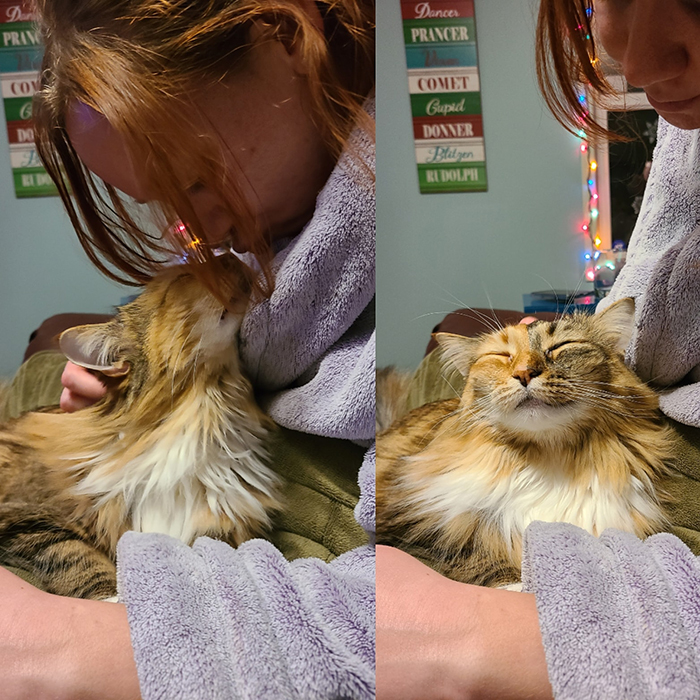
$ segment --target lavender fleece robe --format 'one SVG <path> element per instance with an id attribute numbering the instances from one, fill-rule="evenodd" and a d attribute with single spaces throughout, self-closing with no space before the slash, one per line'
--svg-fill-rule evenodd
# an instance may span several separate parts
<path id="1" fill-rule="evenodd" d="M 608 530 L 598 539 L 569 524 L 533 523 L 525 532 L 523 560 L 523 590 L 535 593 L 550 679 L 556 700 L 682 700 L 700 697 L 700 562 L 680 540 L 668 534 L 656 535 L 641 543 L 634 535 Z M 700 221 L 700 131 L 679 130 L 660 119 L 657 145 L 640 215 L 631 240 L 627 264 L 601 309 L 618 298 L 635 297 L 637 327 L 628 352 L 628 361 L 643 379 L 663 389 L 660 404 L 665 414 L 684 424 L 700 427 Z"/>
<path id="2" fill-rule="evenodd" d="M 347 553 L 328 564 L 312 558 L 288 562 L 268 541 L 252 540 L 235 549 L 205 537 L 189 547 L 167 536 L 127 533 L 120 541 L 118 551 L 119 600 L 126 604 L 143 700 L 227 700 L 346 699 L 368 700 L 374 697 L 374 548 L 370 544 Z M 371 537 L 374 530 L 374 266 L 375 216 L 373 179 L 374 151 L 371 139 L 358 130 L 319 196 L 313 220 L 275 257 L 276 287 L 271 298 L 248 311 L 241 330 L 240 354 L 256 386 L 264 390 L 263 404 L 278 423 L 294 430 L 363 442 L 369 446 L 359 474 L 361 497 L 354 514 Z"/>

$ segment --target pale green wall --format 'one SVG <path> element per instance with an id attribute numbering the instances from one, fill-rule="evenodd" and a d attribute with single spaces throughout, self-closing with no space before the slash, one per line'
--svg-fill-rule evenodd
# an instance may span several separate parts
<path id="1" fill-rule="evenodd" d="M 419 362 L 433 326 L 450 310 L 464 306 L 522 309 L 522 293 L 550 287 L 576 287 L 583 272 L 583 242 L 575 230 L 582 217 L 581 168 L 576 138 L 564 131 L 548 114 L 537 91 L 534 67 L 534 9 L 531 0 L 475 0 L 486 153 L 489 189 L 486 193 L 420 195 L 418 191 L 399 0 L 378 0 L 377 175 L 378 191 L 377 268 L 378 363 L 413 367 Z"/>
<path id="2" fill-rule="evenodd" d="M 582 271 L 582 243 L 574 231 L 581 215 L 580 165 L 575 141 L 545 113 L 535 85 L 533 52 L 534 20 L 530 0 L 475 0 L 489 184 L 488 193 L 420 195 L 417 187 L 399 0 L 378 0 L 378 129 L 378 288 L 378 362 L 413 366 L 419 361 L 433 325 L 449 310 L 463 305 L 521 308 L 521 294 L 538 288 L 576 286 Z M 9 375 L 18 367 L 29 333 L 48 315 L 66 311 L 107 312 L 127 291 L 100 277 L 87 262 L 57 199 L 16 200 L 12 189 L 5 127 L 0 128 L 0 319 L 0 375 Z"/>
<path id="3" fill-rule="evenodd" d="M 0 217 L 0 352 L 0 378 L 12 375 L 20 363 L 31 332 L 48 316 L 64 312 L 94 312 L 107 313 L 125 295 L 134 291 L 119 286 L 101 277 L 90 264 L 79 245 L 58 198 L 42 198 L 30 200 L 16 200 L 13 189 L 4 117 L 0 109 Z"/>

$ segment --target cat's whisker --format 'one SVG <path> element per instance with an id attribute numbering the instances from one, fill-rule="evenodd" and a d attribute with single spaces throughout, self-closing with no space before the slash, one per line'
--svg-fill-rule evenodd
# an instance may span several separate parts
<path id="1" fill-rule="evenodd" d="M 562 315 L 569 313 L 569 309 L 573 306 L 574 300 L 578 295 L 583 283 L 587 281 L 585 278 L 585 273 L 579 277 L 577 285 L 574 290 L 574 293 L 568 299 L 563 312 Z"/>
<path id="2" fill-rule="evenodd" d="M 608 399 L 613 400 L 637 402 L 644 398 L 644 397 L 639 394 L 628 395 L 622 394 L 618 394 L 608 391 L 603 391 L 599 389 L 588 389 L 585 387 L 576 387 L 575 394 L 577 396 L 585 395 L 588 396 L 596 396 L 602 399 Z M 572 392 L 565 392 L 568 395 Z"/>
<path id="3" fill-rule="evenodd" d="M 461 308 L 459 311 L 451 309 L 447 311 L 437 311 L 427 312 L 413 317 L 413 321 L 431 316 L 438 316 L 442 319 L 448 314 L 452 314 L 466 318 L 480 321 L 492 332 L 503 330 L 503 326 L 497 318 L 484 313 L 470 307 L 464 307 L 462 308 L 470 313 L 463 313 Z"/>
<path id="4" fill-rule="evenodd" d="M 460 411 L 460 407 L 454 411 L 446 415 L 434 424 L 429 431 L 427 431 L 424 437 L 424 443 L 426 444 L 436 437 L 440 435 L 440 432 L 435 432 L 438 427 L 443 423 L 444 423 L 451 417 L 458 414 Z M 435 435 L 431 434 L 435 433 Z"/>
<path id="5" fill-rule="evenodd" d="M 602 398 L 619 399 L 624 400 L 628 399 L 635 400 L 642 398 L 642 395 L 637 394 L 633 395 L 627 395 L 619 393 L 607 391 L 600 389 L 583 386 L 573 386 L 568 388 L 569 390 L 561 393 L 575 396 L 584 393 L 601 397 Z"/>
<path id="6" fill-rule="evenodd" d="M 452 298 L 452 302 L 456 303 L 459 307 L 463 307 L 468 306 L 461 299 L 444 287 L 438 284 L 438 283 L 435 279 L 431 279 L 431 283 L 445 294 Z"/>
<path id="7" fill-rule="evenodd" d="M 428 317 L 433 316 L 439 316 L 442 320 L 448 313 L 453 313 L 453 309 L 449 309 L 445 311 L 434 311 L 428 312 L 421 314 L 412 317 L 412 320 L 417 320 Z"/>
<path id="8" fill-rule="evenodd" d="M 646 398 L 640 394 L 631 394 L 612 392 L 583 385 L 576 385 L 572 383 L 572 388 L 575 389 L 577 394 L 585 393 L 591 395 L 595 395 L 603 398 L 624 400 L 627 401 L 640 401 Z"/>
<path id="9" fill-rule="evenodd" d="M 625 384 L 606 381 L 598 381 L 583 379 L 570 379 L 569 382 L 574 383 L 579 385 L 594 386 L 607 386 L 616 388 L 620 388 L 628 390 L 631 388 L 629 384 Z"/>
<path id="10" fill-rule="evenodd" d="M 197 375 L 197 364 L 199 360 L 200 355 L 202 351 L 202 339 L 200 339 L 195 347 L 194 352 L 193 364 L 191 372 L 191 380 L 193 384 L 196 379 Z"/>
<path id="11" fill-rule="evenodd" d="M 579 401 L 580 404 L 599 408 L 603 409 L 603 413 L 612 414 L 632 418 L 638 414 L 623 410 L 621 407 L 616 406 L 609 401 L 599 397 L 591 396 L 584 396 Z"/>
<path id="12" fill-rule="evenodd" d="M 461 393 L 455 388 L 453 384 L 449 381 L 447 373 L 443 371 L 442 373 L 441 371 L 441 376 L 444 383 L 448 385 L 454 394 L 455 397 L 458 398 L 460 397 Z"/>
<path id="13" fill-rule="evenodd" d="M 482 321 L 493 333 L 504 329 L 504 327 L 495 314 L 495 311 L 491 307 L 491 314 L 486 314 L 472 307 L 464 307 L 473 314 L 472 318 Z M 459 315 L 470 318 L 467 314 L 461 313 Z"/>

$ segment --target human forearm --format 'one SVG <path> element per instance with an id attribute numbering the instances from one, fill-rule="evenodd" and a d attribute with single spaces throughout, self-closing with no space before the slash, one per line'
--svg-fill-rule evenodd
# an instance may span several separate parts
<path id="1" fill-rule="evenodd" d="M 134 700 L 140 697 L 125 608 L 121 605 L 64 598 L 41 592 L 5 570 L 0 568 L 0 657 L 0 685 L 3 699 L 12 700 L 64 700 Z"/>
<path id="2" fill-rule="evenodd" d="M 387 547 L 377 547 L 377 697 L 381 700 L 416 700 L 480 698 L 552 698 L 539 630 L 534 596 L 461 584 L 444 578 L 403 552 Z"/>
<path id="3" fill-rule="evenodd" d="M 466 598 L 475 597 L 473 604 L 478 623 L 478 635 L 463 640 L 463 654 L 472 655 L 474 666 L 478 671 L 476 684 L 467 676 L 462 676 L 462 683 L 471 682 L 472 694 L 462 697 L 484 698 L 502 700 L 518 699 L 549 700 L 553 697 L 549 681 L 534 595 L 488 588 L 468 587 L 477 589 L 461 594 Z M 463 589 L 464 584 L 455 584 Z"/>
<path id="4" fill-rule="evenodd" d="M 125 606 L 120 604 L 62 598 L 60 602 L 67 632 L 67 636 L 63 655 L 68 671 L 66 680 L 71 691 L 66 697 L 72 700 L 136 700 L 141 697 Z"/>

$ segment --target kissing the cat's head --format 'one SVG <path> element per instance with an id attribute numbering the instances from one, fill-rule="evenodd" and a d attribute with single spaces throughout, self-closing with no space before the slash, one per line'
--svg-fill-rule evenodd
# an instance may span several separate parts
<path id="1" fill-rule="evenodd" d="M 121 392 L 131 396 L 151 392 L 161 384 L 171 393 L 195 382 L 198 377 L 217 373 L 226 366 L 238 371 L 238 358 L 235 343 L 242 316 L 249 300 L 250 289 L 239 269 L 244 264 L 231 255 L 225 266 L 231 277 L 231 300 L 227 305 L 217 299 L 204 283 L 192 264 L 168 268 L 151 280 L 139 297 L 119 309 L 114 319 L 104 324 L 81 326 L 67 330 L 60 337 L 61 351 L 74 363 L 113 379 L 109 384 L 118 384 Z"/>
<path id="2" fill-rule="evenodd" d="M 439 332 L 436 336 L 446 362 L 459 370 L 467 381 L 461 403 L 472 417 L 532 440 L 554 436 L 564 430 L 585 429 L 608 416 L 647 415 L 658 407 L 655 395 L 624 365 L 624 353 L 634 329 L 634 301 L 624 298 L 597 315 L 574 313 L 552 322 L 538 321 L 529 325 L 510 326 L 473 339 Z"/>

